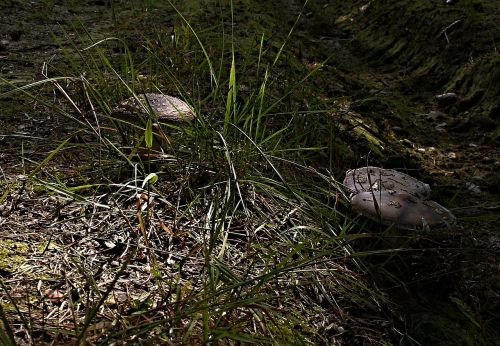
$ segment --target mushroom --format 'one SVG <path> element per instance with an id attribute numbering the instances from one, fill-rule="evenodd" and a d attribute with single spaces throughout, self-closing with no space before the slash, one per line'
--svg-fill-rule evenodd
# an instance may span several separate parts
<path id="1" fill-rule="evenodd" d="M 408 230 L 435 228 L 452 225 L 456 220 L 455 216 L 447 209 L 434 201 L 430 200 L 430 186 L 408 175 L 394 170 L 369 166 L 347 171 L 344 183 L 346 190 L 351 194 L 350 199 L 352 208 L 359 213 L 375 221 L 387 226 L 394 225 L 399 229 Z"/>
<path id="2" fill-rule="evenodd" d="M 143 114 L 146 118 L 150 115 L 148 113 L 149 105 L 160 122 L 172 122 L 179 123 L 191 121 L 195 118 L 195 114 L 192 108 L 185 102 L 175 97 L 158 93 L 147 93 L 144 95 L 139 95 L 138 98 L 142 104 L 138 103 L 137 99 L 132 97 L 120 102 L 113 110 L 113 116 L 119 119 L 134 123 L 140 122 L 139 116 Z"/>
<path id="3" fill-rule="evenodd" d="M 428 198 L 430 195 L 430 186 L 406 174 L 390 169 L 386 169 L 369 166 L 356 169 L 348 170 L 344 181 L 344 185 L 351 194 L 355 194 L 366 191 L 379 191 L 388 190 L 400 193 L 407 193 L 422 198 Z"/>
<path id="4" fill-rule="evenodd" d="M 453 224 L 456 220 L 455 216 L 447 209 L 436 202 L 431 200 L 424 200 L 407 193 L 394 193 L 390 191 L 381 191 L 373 192 L 365 191 L 354 195 L 351 199 L 351 204 L 354 210 L 366 217 L 387 226 L 395 225 L 398 229 L 409 230 L 427 230 L 431 228 L 448 227 Z"/>
<path id="5" fill-rule="evenodd" d="M 150 115 L 150 110 L 154 113 L 153 120 L 154 137 L 153 146 L 156 149 L 162 147 L 162 143 L 168 143 L 168 139 L 166 136 L 159 123 L 175 123 L 180 124 L 192 121 L 196 116 L 192 108 L 185 102 L 175 97 L 158 93 L 148 93 L 129 98 L 120 102 L 113 110 L 112 117 L 136 126 L 144 124 L 144 119 L 148 119 Z M 125 144 L 127 141 L 123 133 L 120 131 Z M 145 156 L 150 156 L 148 152 Z"/>

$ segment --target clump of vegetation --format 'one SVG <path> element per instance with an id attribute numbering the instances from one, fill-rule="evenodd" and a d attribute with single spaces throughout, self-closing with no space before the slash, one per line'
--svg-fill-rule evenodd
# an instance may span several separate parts
<path id="1" fill-rule="evenodd" d="M 113 34 L 91 33 L 85 24 L 73 19 L 52 36 L 61 53 L 43 66 L 44 80 L 18 85 L 5 79 L 0 98 L 26 98 L 34 101 L 33 111 L 56 113 L 59 131 L 50 137 L 56 140 L 22 151 L 17 173 L 22 179 L 5 178 L 1 185 L 0 205 L 5 229 L 22 235 L 35 251 L 17 268 L 7 268 L 0 283 L 0 340 L 8 346 L 20 342 L 94 344 L 133 343 L 156 344 L 383 344 L 398 343 L 419 344 L 425 331 L 433 331 L 426 339 L 435 342 L 443 332 L 448 340 L 470 344 L 487 342 L 490 330 L 459 291 L 450 295 L 451 306 L 443 302 L 441 317 L 425 309 L 435 301 L 431 294 L 421 309 L 413 307 L 408 314 L 393 301 L 404 302 L 406 290 L 445 276 L 444 265 L 451 274 L 462 252 L 436 236 L 416 235 L 378 227 L 351 212 L 345 190 L 340 183 L 348 167 L 389 161 L 384 156 L 403 150 L 417 156 L 389 125 L 397 117 L 380 115 L 394 109 L 410 113 L 417 108 L 388 96 L 346 96 L 367 77 L 348 77 L 347 62 L 338 70 L 328 62 L 342 53 L 313 54 L 293 37 L 319 7 L 321 3 L 293 5 L 297 15 L 276 31 L 265 26 L 276 21 L 270 14 L 249 18 L 244 4 L 229 2 L 201 11 L 198 2 L 123 2 L 119 7 L 111 0 L 109 8 Z M 189 123 L 167 123 L 158 118 L 150 105 L 137 112 L 138 121 L 123 120 L 116 112 L 116 105 L 127 99 L 143 100 L 146 93 L 170 94 L 187 102 L 197 116 Z M 397 42 L 382 60 L 399 56 L 406 45 Z M 318 90 L 325 74 L 337 76 L 336 85 Z M 135 16 L 147 24 L 134 31 L 128 25 Z M 496 282 L 492 281 L 483 288 L 489 295 Z M 414 295 L 406 306 L 420 305 Z M 416 273 L 409 268 L 416 263 L 422 269 Z M 245 32 L 236 24 L 245 20 Z M 372 118 L 360 115 L 372 110 Z M 377 80 L 367 86 L 379 87 Z"/>
<path id="2" fill-rule="evenodd" d="M 48 77 L 57 71 L 49 66 L 46 79 L 5 93 L 23 93 L 52 108 L 74 127 L 64 140 L 34 168 L 27 162 L 28 189 L 44 189 L 48 195 L 38 197 L 39 203 L 48 207 L 60 232 L 53 232 L 47 242 L 62 245 L 41 251 L 45 277 L 26 285 L 34 290 L 26 302 L 14 294 L 10 299 L 12 306 L 3 306 L 4 331 L 2 336 L 7 344 L 21 338 L 35 342 L 43 340 L 102 343 L 138 340 L 145 343 L 187 344 L 225 342 L 314 344 L 338 342 L 342 339 L 383 340 L 392 333 L 378 316 L 387 305 L 383 294 L 361 276 L 364 267 L 350 244 L 354 222 L 343 214 L 345 197 L 332 173 L 309 166 L 310 157 L 324 150 L 333 158 L 339 124 L 322 120 L 315 114 L 301 113 L 286 101 L 319 66 L 282 86 L 277 67 L 285 57 L 286 39 L 276 52 L 267 48 L 264 33 L 239 61 L 235 36 L 225 31 L 227 18 L 221 17 L 221 37 L 215 38 L 195 30 L 181 12 L 176 10 L 176 25 L 170 36 L 158 32 L 158 39 L 150 43 L 145 36 L 143 50 L 134 55 L 124 39 L 110 37 L 79 47 L 61 47 L 74 73 Z M 151 126 L 156 117 L 151 108 L 141 123 L 131 123 L 114 116 L 114 105 L 128 97 L 139 99 L 145 92 L 170 93 L 187 101 L 198 114 L 191 124 Z M 55 176 L 54 166 L 66 166 L 65 157 L 71 157 L 71 168 L 77 175 Z M 325 147 L 319 147 L 314 128 L 329 135 Z M 42 95 L 51 88 L 59 94 L 57 106 Z M 352 321 L 361 320 L 361 315 L 372 314 L 373 320 L 350 326 Z M 22 311 L 28 301 L 31 307 L 30 318 Z M 323 111 L 324 115 L 334 117 L 336 109 Z M 70 234 L 73 245 L 64 240 Z M 372 326 L 377 332 L 363 330 Z M 161 143 L 153 147 L 153 138 Z M 54 265 L 63 271 L 50 270 Z"/>

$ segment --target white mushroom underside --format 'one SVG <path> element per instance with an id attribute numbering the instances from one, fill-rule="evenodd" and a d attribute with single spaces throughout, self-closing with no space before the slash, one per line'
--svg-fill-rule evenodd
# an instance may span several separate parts
<path id="1" fill-rule="evenodd" d="M 387 226 L 394 225 L 400 229 L 412 230 L 448 226 L 454 223 L 456 219 L 450 211 L 436 202 L 429 200 L 423 200 L 406 193 L 395 193 L 388 191 L 369 192 L 365 191 L 354 195 L 351 199 L 351 204 L 354 210 L 375 221 Z"/>

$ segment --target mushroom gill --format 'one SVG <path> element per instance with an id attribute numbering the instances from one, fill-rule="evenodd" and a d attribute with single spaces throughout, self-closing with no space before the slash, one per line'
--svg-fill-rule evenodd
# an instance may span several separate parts
<path id="1" fill-rule="evenodd" d="M 448 227 L 454 223 L 456 219 L 450 211 L 436 202 L 431 200 L 423 200 L 407 193 L 393 193 L 389 191 L 383 191 L 371 192 L 365 191 L 354 195 L 351 200 L 351 204 L 354 210 L 367 217 L 375 221 L 387 226 L 393 225 L 400 229 L 409 230 L 424 230 L 431 228 Z"/>

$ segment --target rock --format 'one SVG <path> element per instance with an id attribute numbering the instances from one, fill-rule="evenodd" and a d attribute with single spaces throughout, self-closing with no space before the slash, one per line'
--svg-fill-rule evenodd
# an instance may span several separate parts
<path id="1" fill-rule="evenodd" d="M 454 104 L 458 102 L 458 98 L 457 94 L 453 93 L 449 92 L 451 93 L 446 93 L 434 96 L 440 106 L 448 106 Z"/>
<path id="2" fill-rule="evenodd" d="M 408 230 L 427 230 L 431 228 L 448 227 L 454 223 L 456 219 L 450 211 L 436 202 L 429 200 L 423 200 L 415 196 L 405 193 L 393 193 L 389 191 L 380 191 L 376 192 L 361 192 L 353 196 L 351 200 L 351 204 L 354 209 L 363 215 L 386 226 L 395 226 L 399 229 Z"/>
<path id="3" fill-rule="evenodd" d="M 468 190 L 475 194 L 481 194 L 481 189 L 475 184 L 471 182 L 466 182 L 466 185 L 465 183 L 467 190 Z"/>

